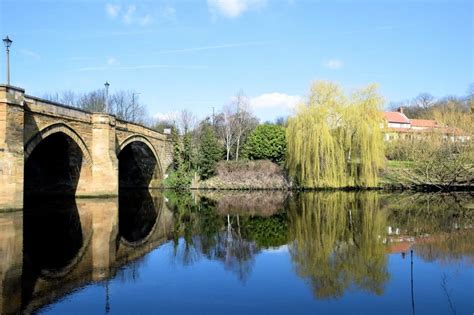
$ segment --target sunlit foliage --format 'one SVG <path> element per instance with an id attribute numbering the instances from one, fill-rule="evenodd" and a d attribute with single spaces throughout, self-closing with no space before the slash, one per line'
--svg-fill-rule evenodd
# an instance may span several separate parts
<path id="1" fill-rule="evenodd" d="M 296 179 L 299 186 L 307 188 L 324 187 L 372 187 L 377 185 L 377 174 L 384 161 L 384 148 L 381 131 L 382 117 L 380 112 L 382 99 L 377 93 L 376 86 L 372 85 L 356 91 L 347 97 L 337 85 L 329 82 L 316 82 L 311 87 L 310 94 L 306 103 L 299 105 L 294 116 L 289 119 L 286 136 L 287 140 L 287 165 L 290 175 Z"/>
<path id="2" fill-rule="evenodd" d="M 378 194 L 374 192 L 364 192 L 360 193 L 348 192 L 326 192 L 322 193 L 304 193 L 290 205 L 290 239 L 294 240 L 290 247 L 290 253 L 298 275 L 308 280 L 314 291 L 315 296 L 319 298 L 339 297 L 343 295 L 345 291 L 354 286 L 376 294 L 382 294 L 384 285 L 388 279 L 387 262 L 383 240 L 385 221 L 385 213 L 379 210 Z"/>

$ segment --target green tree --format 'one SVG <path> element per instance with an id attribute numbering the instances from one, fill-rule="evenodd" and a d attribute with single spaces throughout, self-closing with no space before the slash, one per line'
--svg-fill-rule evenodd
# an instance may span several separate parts
<path id="1" fill-rule="evenodd" d="M 189 168 L 190 166 L 189 160 L 185 160 L 184 151 L 185 147 L 183 144 L 183 138 L 179 136 L 177 128 L 176 127 L 172 129 L 173 156 L 173 172 L 171 172 L 165 182 L 165 186 L 180 189 L 186 189 L 190 187 L 191 181 L 192 176 Z"/>
<path id="2" fill-rule="evenodd" d="M 181 148 L 181 143 L 177 128 L 175 125 L 172 129 L 172 133 L 171 135 L 173 146 L 173 166 L 174 170 L 176 170 L 182 165 Z"/>
<path id="3" fill-rule="evenodd" d="M 251 160 L 268 159 L 277 163 L 283 162 L 286 151 L 286 147 L 285 128 L 279 125 L 271 124 L 264 124 L 256 127 L 256 128 L 250 135 L 246 143 L 244 151 L 246 156 Z"/>
<path id="4" fill-rule="evenodd" d="M 183 143 L 182 160 L 183 158 L 184 169 L 189 172 L 193 169 L 193 154 L 192 141 L 192 137 L 190 132 L 188 132 L 184 134 L 182 138 Z"/>
<path id="5" fill-rule="evenodd" d="M 217 162 L 222 156 L 222 149 L 218 141 L 217 137 L 213 128 L 209 123 L 205 122 L 202 127 L 199 141 L 198 156 L 198 165 L 199 173 L 203 179 L 207 179 L 215 174 L 215 166 Z"/>
<path id="6" fill-rule="evenodd" d="M 375 86 L 369 86 L 354 93 L 350 96 L 346 96 L 338 86 L 329 82 L 317 82 L 312 86 L 307 104 L 301 104 L 297 109 L 296 115 L 289 119 L 286 134 L 288 153 L 286 163 L 290 176 L 295 177 L 300 186 L 309 188 L 320 187 L 372 187 L 377 185 L 377 179 L 378 171 L 384 162 L 384 147 L 380 125 L 384 122 L 380 112 L 382 98 L 377 94 Z"/>

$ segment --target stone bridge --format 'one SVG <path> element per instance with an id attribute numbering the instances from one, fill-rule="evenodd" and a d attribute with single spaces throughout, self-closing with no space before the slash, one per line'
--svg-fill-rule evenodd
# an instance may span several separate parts
<path id="1" fill-rule="evenodd" d="M 10 209 L 22 209 L 24 193 L 41 194 L 60 192 L 83 196 L 116 196 L 120 187 L 141 187 L 156 188 L 161 186 L 163 177 L 172 162 L 172 147 L 170 137 L 140 125 L 120 120 L 110 114 L 89 112 L 26 95 L 23 89 L 11 86 L 0 85 L 0 211 Z"/>

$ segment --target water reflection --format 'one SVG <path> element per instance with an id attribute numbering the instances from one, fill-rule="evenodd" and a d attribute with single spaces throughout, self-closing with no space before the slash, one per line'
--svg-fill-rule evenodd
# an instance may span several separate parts
<path id="1" fill-rule="evenodd" d="M 289 260 L 291 276 L 306 285 L 305 290 L 312 293 L 312 301 L 343 300 L 352 293 L 383 298 L 394 294 L 388 288 L 404 274 L 402 269 L 393 269 L 394 256 L 398 264 L 406 261 L 409 269 L 411 260 L 402 258 L 414 251 L 415 272 L 419 263 L 440 264 L 464 263 L 471 268 L 474 263 L 474 208 L 471 194 L 389 194 L 377 192 L 326 192 L 291 194 L 281 192 L 183 193 L 134 190 L 121 190 L 119 199 L 27 199 L 23 212 L 0 214 L 0 314 L 29 313 L 44 309 L 46 305 L 60 305 L 63 296 L 74 296 L 73 290 L 99 282 L 102 294 L 90 294 L 88 302 L 102 305 L 106 312 L 116 310 L 108 282 L 118 279 L 122 286 L 145 283 L 148 291 L 151 280 L 155 288 L 149 292 L 137 291 L 144 299 L 166 293 L 155 286 L 164 279 L 158 273 L 169 265 L 178 266 L 171 273 L 190 272 L 205 262 L 212 262 L 212 269 L 203 272 L 204 283 L 195 282 L 198 291 L 206 290 L 207 281 L 218 273 L 215 266 L 238 281 L 233 293 L 242 294 L 249 287 L 266 285 L 252 281 L 262 276 L 261 257 L 266 257 L 267 265 L 277 261 L 271 253 L 281 253 Z M 457 284 L 449 273 L 437 280 L 436 286 L 443 294 L 442 298 L 458 312 L 470 303 L 450 294 Z M 168 249 L 174 264 L 162 256 L 152 264 L 147 264 L 148 253 Z M 414 296 L 422 300 L 423 284 L 415 281 Z M 141 273 L 152 268 L 151 279 L 140 277 Z M 406 284 L 410 283 L 409 273 Z"/>
<path id="2" fill-rule="evenodd" d="M 288 244 L 289 252 L 297 274 L 310 284 L 315 297 L 319 299 L 342 297 L 348 290 L 364 291 L 375 295 L 384 295 L 384 287 L 390 279 L 387 253 L 401 253 L 404 257 L 410 249 L 415 249 L 419 256 L 428 261 L 443 257 L 458 258 L 473 257 L 474 252 L 472 227 L 474 216 L 474 209 L 466 206 L 472 196 L 468 194 L 445 195 L 433 194 L 383 194 L 369 190 L 368 192 L 309 192 L 291 196 L 283 193 L 278 193 L 272 198 L 271 193 L 265 192 L 268 203 L 264 203 L 265 197 L 261 192 L 256 194 L 236 192 L 230 193 L 214 192 L 196 195 L 169 193 L 169 199 L 175 218 L 174 232 L 175 248 L 175 259 L 187 266 L 203 258 L 221 261 L 226 269 L 233 272 L 243 282 L 251 273 L 255 256 L 263 250 Z M 183 241 L 179 242 L 179 236 L 183 236 Z"/>
<path id="3" fill-rule="evenodd" d="M 388 195 L 383 198 L 385 207 L 388 213 L 389 239 L 389 248 L 394 250 L 412 248 L 416 250 L 417 255 L 427 261 L 435 261 L 450 262 L 465 259 L 474 265 L 474 234 L 472 230 L 474 226 L 474 195 L 467 193 L 460 194 L 438 193 L 431 193 L 427 194 L 401 194 L 395 199 L 393 195 Z"/>
<path id="4" fill-rule="evenodd" d="M 89 243 L 90 237 L 87 242 L 83 237 L 82 227 L 77 205 L 74 198 L 66 197 L 61 199 L 55 198 L 44 200 L 36 198 L 26 198 L 24 210 L 24 222 L 23 231 L 24 239 L 23 256 L 22 289 L 22 306 L 26 308 L 25 302 L 30 301 L 35 291 L 36 286 L 40 278 L 54 279 L 66 275 L 76 266 L 85 250 L 85 245 Z"/>
<path id="5" fill-rule="evenodd" d="M 131 244 L 136 244 L 145 241 L 155 227 L 162 203 L 162 198 L 158 197 L 155 201 L 148 190 L 121 190 L 119 196 L 119 234 L 125 241 Z"/>
<path id="6" fill-rule="evenodd" d="M 290 248 L 290 252 L 298 274 L 309 281 L 317 298 L 341 297 L 347 289 L 354 286 L 360 289 L 379 295 L 383 293 L 384 284 L 389 278 L 383 240 L 384 229 L 386 221 L 384 212 L 379 209 L 378 195 L 374 192 L 355 193 L 351 192 L 345 192 L 327 193 L 304 193 L 292 203 L 290 210 L 290 231 L 292 242 Z"/>
<path id="7" fill-rule="evenodd" d="M 25 200 L 25 206 L 23 212 L 8 213 L 0 214 L 0 314 L 30 313 L 57 301 L 74 290 L 91 282 L 100 281 L 114 277 L 123 265 L 139 259 L 149 251 L 167 240 L 171 232 L 169 214 L 161 215 L 165 221 L 160 221 L 158 214 L 163 212 L 163 196 L 158 192 L 123 191 L 120 200 L 112 198 L 106 199 L 74 199 L 67 196 L 51 198 L 42 198 L 29 196 Z M 120 217 L 125 222 L 119 226 L 119 207 Z M 139 248 L 129 248 L 130 244 L 137 245 Z"/>

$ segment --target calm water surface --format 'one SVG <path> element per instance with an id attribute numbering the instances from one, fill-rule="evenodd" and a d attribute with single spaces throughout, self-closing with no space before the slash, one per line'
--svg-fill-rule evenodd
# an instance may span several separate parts
<path id="1" fill-rule="evenodd" d="M 121 191 L 119 199 L 26 198 L 24 212 L 0 214 L 0 313 L 79 314 L 405 314 L 473 314 L 474 308 L 474 196 L 470 194 L 411 194 L 371 192 L 326 192 L 290 194 L 280 192 L 179 194 L 174 192 L 138 191 Z"/>

